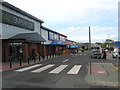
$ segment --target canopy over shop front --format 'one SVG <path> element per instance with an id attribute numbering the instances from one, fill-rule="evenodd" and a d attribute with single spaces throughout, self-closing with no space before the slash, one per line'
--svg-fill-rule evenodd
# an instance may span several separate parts
<path id="1" fill-rule="evenodd" d="M 115 43 L 115 47 L 120 47 L 120 41 L 116 41 Z"/>
<path id="2" fill-rule="evenodd" d="M 25 42 L 35 42 L 33 43 L 45 42 L 45 39 L 42 38 L 40 34 L 36 33 L 20 33 L 22 34 L 18 34 L 8 39 L 9 40 L 13 40 L 13 41 L 17 40 L 17 41 L 21 40 Z"/>
<path id="3" fill-rule="evenodd" d="M 78 46 L 76 45 L 72 46 L 69 46 L 69 48 L 78 48 Z"/>
<path id="4" fill-rule="evenodd" d="M 48 45 L 66 45 L 64 42 L 64 41 L 59 40 L 55 40 L 53 41 Z"/>

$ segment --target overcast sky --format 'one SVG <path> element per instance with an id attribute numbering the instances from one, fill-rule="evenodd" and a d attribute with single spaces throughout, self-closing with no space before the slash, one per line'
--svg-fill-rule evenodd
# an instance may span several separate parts
<path id="1" fill-rule="evenodd" d="M 117 40 L 118 38 L 118 1 L 120 0 L 4 0 L 23 10 L 44 21 L 44 22 L 43 26 L 63 34 L 67 36 L 69 40 L 71 40 L 79 42 L 88 42 L 88 27 L 91 26 L 92 43 L 93 42 L 104 42 L 105 40 L 106 39 L 111 38 L 109 39 Z"/>

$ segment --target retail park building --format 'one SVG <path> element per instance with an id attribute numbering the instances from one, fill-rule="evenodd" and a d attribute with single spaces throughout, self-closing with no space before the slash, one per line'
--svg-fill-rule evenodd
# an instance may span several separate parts
<path id="1" fill-rule="evenodd" d="M 35 49 L 38 54 L 43 57 L 47 55 L 58 54 L 63 54 L 63 51 L 68 50 L 68 47 L 71 42 L 72 43 L 71 41 L 67 40 L 67 36 L 64 35 L 50 29 L 43 26 L 41 24 L 45 22 L 35 17 L 20 9 L 6 2 L 2 2 L 1 4 L 2 6 L 0 9 L 1 14 L 2 18 L 0 23 L 2 26 L 2 31 L 1 35 L 2 41 L 2 61 L 9 61 L 9 59 L 12 55 L 13 60 L 18 60 L 20 56 L 21 57 L 23 61 L 27 61 L 29 56 L 30 58 L 32 55 L 32 50 Z"/>

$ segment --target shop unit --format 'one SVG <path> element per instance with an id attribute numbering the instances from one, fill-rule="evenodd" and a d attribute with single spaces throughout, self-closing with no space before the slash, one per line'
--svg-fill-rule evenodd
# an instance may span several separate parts
<path id="1" fill-rule="evenodd" d="M 65 43 L 67 36 L 66 36 L 54 31 L 43 26 L 41 28 L 41 32 L 43 39 L 44 37 L 46 41 L 45 44 L 45 51 L 46 55 L 62 54 L 63 51 L 66 50 L 66 44 Z"/>
<path id="2" fill-rule="evenodd" d="M 76 43 L 77 42 L 70 40 L 66 40 L 66 42 L 65 42 L 67 46 L 70 53 L 77 53 L 79 48 L 78 44 L 77 46 Z"/>
<path id="3" fill-rule="evenodd" d="M 36 51 L 38 55 L 44 55 L 43 46 L 41 43 L 46 41 L 45 40 L 44 37 L 43 39 L 40 32 L 41 28 L 40 28 L 43 22 L 43 21 L 35 17 L 20 9 L 6 2 L 2 2 L 2 9 L 0 9 L 0 10 L 2 13 L 2 23 L 1 21 L 2 27 L 2 57 L 2 61 L 7 62 L 5 61 L 9 61 L 9 58 L 12 57 L 12 60 L 16 61 L 20 59 L 18 58 L 22 58 L 23 61 L 27 61 L 29 56 L 32 59 L 33 50 L 35 50 L 35 53 Z"/>

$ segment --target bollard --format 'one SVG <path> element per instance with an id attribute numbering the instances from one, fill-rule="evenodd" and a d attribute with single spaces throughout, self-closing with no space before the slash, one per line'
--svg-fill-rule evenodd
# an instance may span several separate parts
<path id="1" fill-rule="evenodd" d="M 20 66 L 22 66 L 22 62 L 21 57 L 19 57 L 20 61 Z"/>
<path id="2" fill-rule="evenodd" d="M 36 61 L 36 57 L 34 57 L 34 64 Z"/>
<path id="3" fill-rule="evenodd" d="M 10 68 L 12 68 L 12 57 L 10 55 L 9 59 L 10 63 Z"/>
<path id="4" fill-rule="evenodd" d="M 51 59 L 51 55 L 50 53 L 50 57 Z"/>
<path id="5" fill-rule="evenodd" d="M 39 62 L 40 60 L 40 54 L 39 56 Z"/>
<path id="6" fill-rule="evenodd" d="M 29 55 L 28 57 L 28 65 L 29 63 Z"/>
<path id="7" fill-rule="evenodd" d="M 48 58 L 48 53 L 47 55 L 47 60 Z"/>

